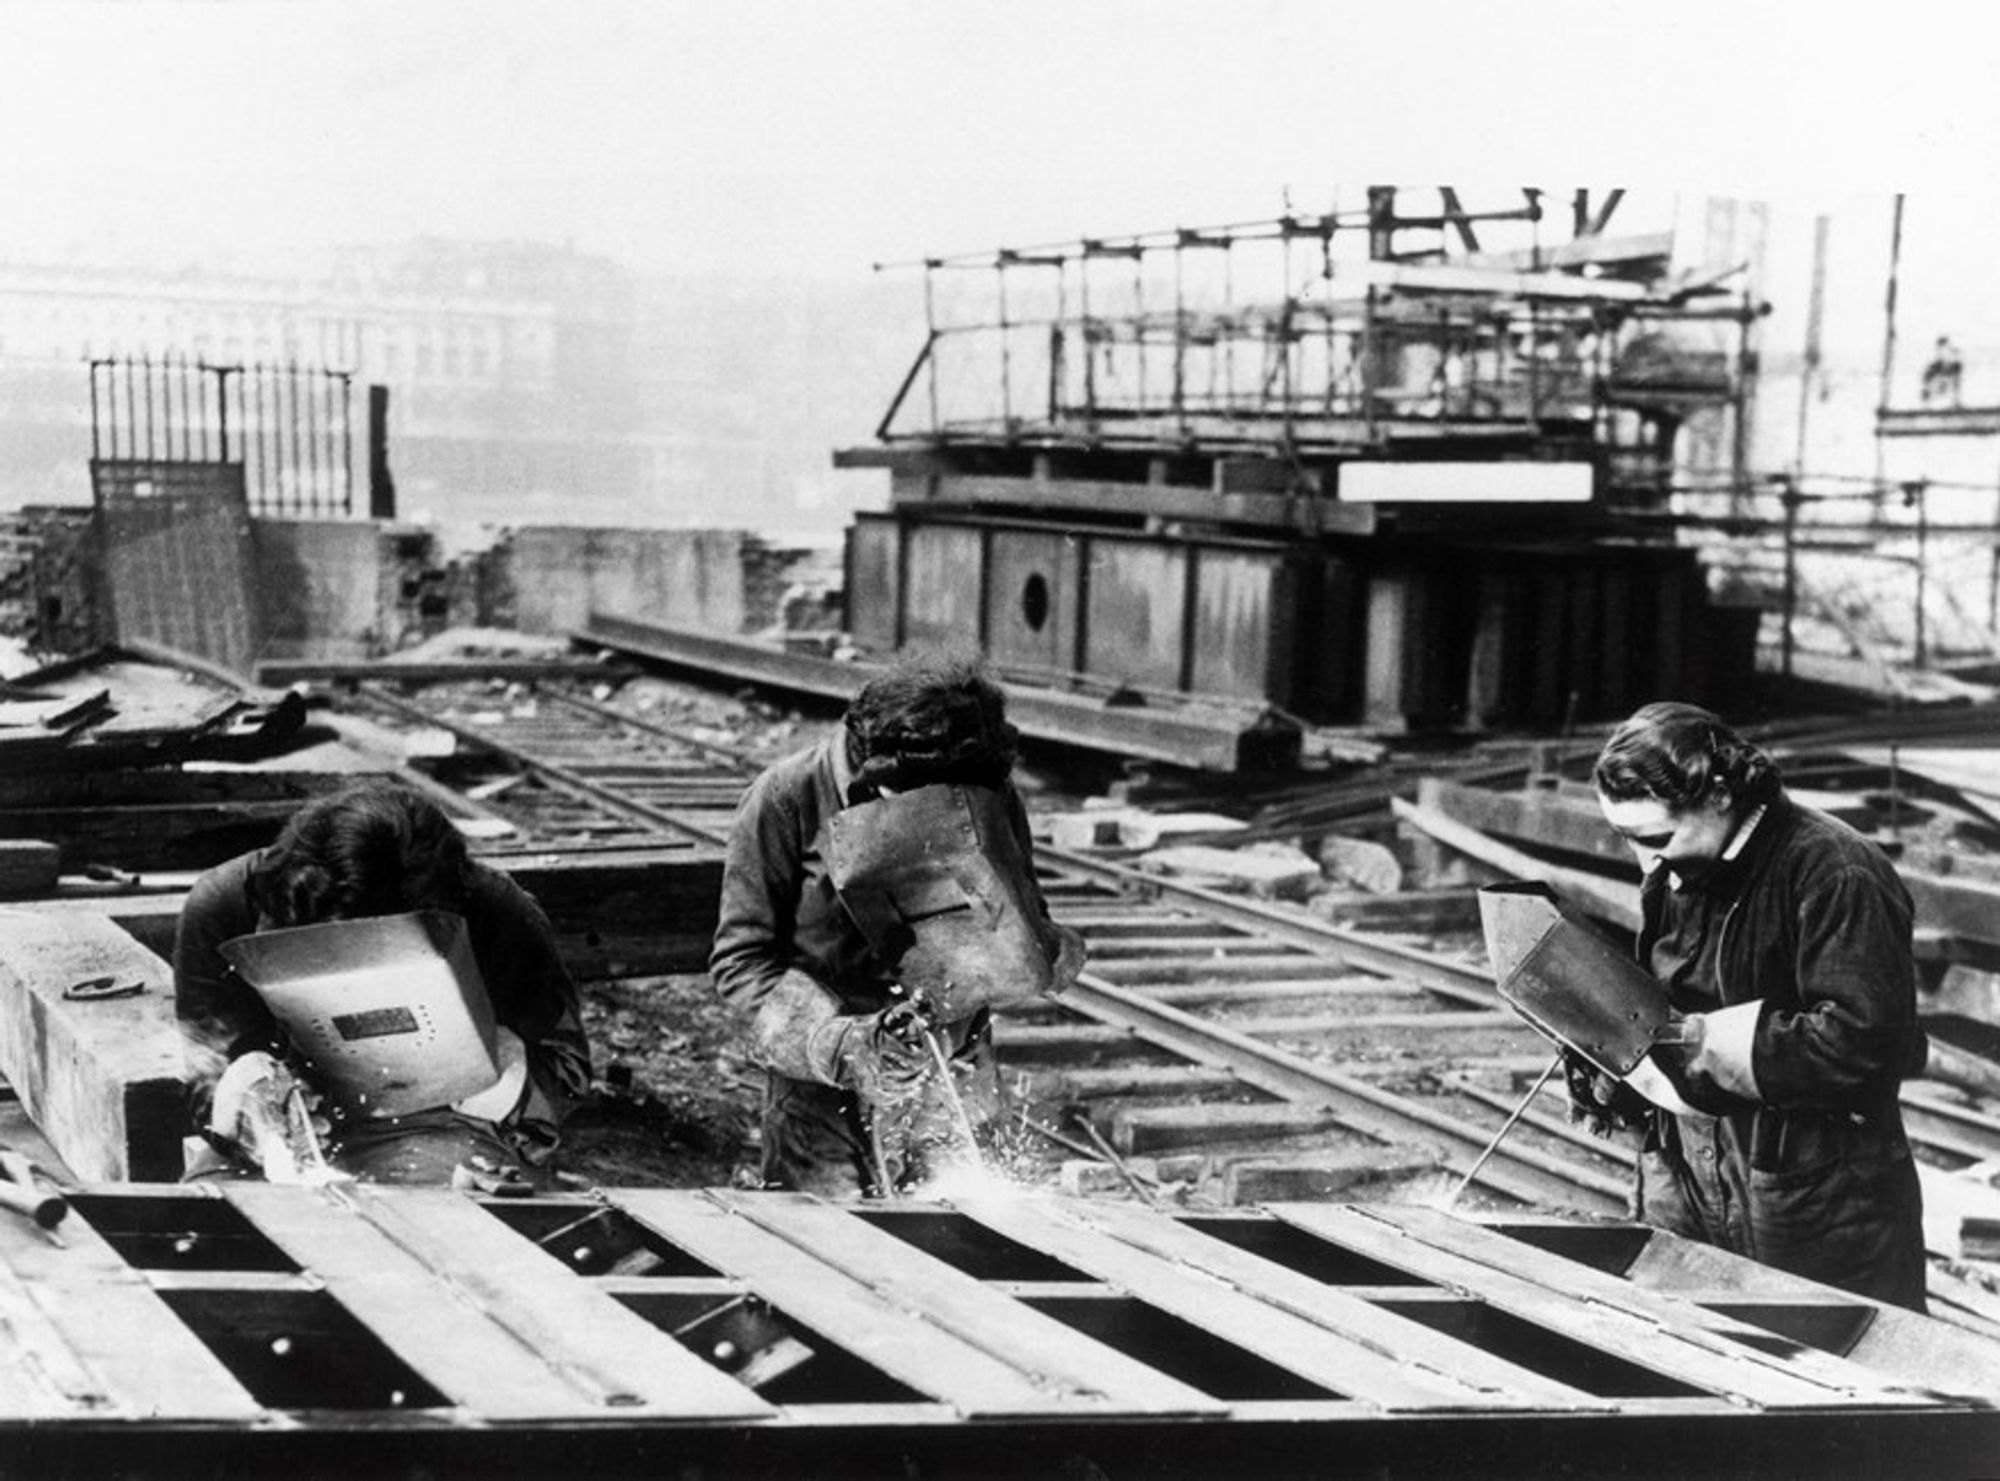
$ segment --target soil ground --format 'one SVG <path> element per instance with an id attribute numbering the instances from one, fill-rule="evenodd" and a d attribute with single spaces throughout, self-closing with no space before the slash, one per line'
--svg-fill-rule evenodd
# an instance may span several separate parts
<path id="1" fill-rule="evenodd" d="M 598 1095 L 566 1124 L 561 1164 L 565 1170 L 598 1185 L 708 1187 L 754 1182 L 757 1155 L 755 1141 L 763 1075 L 743 1058 L 737 1021 L 716 995 L 706 973 L 588 983 L 583 986 L 584 1016 L 600 1081 Z"/>

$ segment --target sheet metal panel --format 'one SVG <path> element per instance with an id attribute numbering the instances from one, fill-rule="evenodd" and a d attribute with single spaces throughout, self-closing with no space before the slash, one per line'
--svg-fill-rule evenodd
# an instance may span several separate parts
<path id="1" fill-rule="evenodd" d="M 1279 552 L 1205 548 L 1197 550 L 1194 615 L 1190 637 L 1191 687 L 1195 692 L 1259 700 L 1289 707 L 1293 699 L 1290 682 L 1296 630 L 1294 614 L 1298 588 L 1295 565 Z"/>
<path id="2" fill-rule="evenodd" d="M 1182 688 L 1189 549 L 1162 543 L 1097 537 L 1091 542 L 1085 605 L 1083 671 L 1103 680 L 1170 692 Z"/>
<path id="3" fill-rule="evenodd" d="M 848 532 L 846 554 L 847 628 L 855 643 L 865 649 L 884 652 L 895 650 L 899 640 L 898 623 L 902 592 L 900 555 L 901 525 L 892 517 L 858 513 Z"/>
<path id="4" fill-rule="evenodd" d="M 1058 674 L 1073 669 L 1080 556 L 1086 538 L 1070 534 L 997 528 L 991 531 L 984 602 L 988 653 L 999 665 L 1012 670 L 1036 669 Z"/>
<path id="5" fill-rule="evenodd" d="M 904 560 L 903 643 L 918 646 L 976 643 L 979 637 L 984 532 L 978 528 L 934 524 L 909 527 L 904 534 Z"/>
<path id="6" fill-rule="evenodd" d="M 121 640 L 145 639 L 209 660 L 234 673 L 248 675 L 261 647 L 256 608 L 256 570 L 243 466 L 235 463 L 179 463 L 96 459 L 91 464 L 115 637 Z"/>

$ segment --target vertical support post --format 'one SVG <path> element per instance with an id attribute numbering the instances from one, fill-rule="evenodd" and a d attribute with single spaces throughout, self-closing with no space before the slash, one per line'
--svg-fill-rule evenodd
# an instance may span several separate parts
<path id="1" fill-rule="evenodd" d="M 1195 681 L 1195 657 L 1199 626 L 1198 622 L 1200 603 L 1200 546 L 1191 540 L 1183 544 L 1185 563 L 1183 575 L 1183 598 L 1177 687 L 1181 693 L 1192 693 Z"/>
<path id="2" fill-rule="evenodd" d="M 289 434 L 290 456 L 283 461 L 296 471 L 300 463 L 299 451 L 301 442 L 299 368 L 297 361 L 293 359 L 288 365 L 287 388 L 287 429 Z M 280 508 L 295 507 L 292 501 L 280 500 Z"/>
<path id="3" fill-rule="evenodd" d="M 1359 386 L 1366 437 L 1372 444 L 1376 435 L 1376 390 L 1381 358 L 1380 336 L 1376 309 L 1378 286 L 1371 280 L 1364 290 L 1363 310 L 1361 371 Z M 1394 187 L 1370 186 L 1367 191 L 1368 231 L 1368 255 L 1373 262 L 1393 260 L 1394 228 L 1396 191 Z"/>
<path id="4" fill-rule="evenodd" d="M 229 461 L 229 379 L 232 372 L 232 367 L 213 367 L 216 385 L 218 442 L 218 459 L 225 463 Z"/>
<path id="5" fill-rule="evenodd" d="M 1996 500 L 1994 520 L 1994 534 L 1990 554 L 1989 587 L 1989 600 L 1986 626 L 1990 632 L 2000 631 L 2000 479 L 1996 479 Z"/>
<path id="6" fill-rule="evenodd" d="M 1885 450 L 1879 415 L 1891 403 L 1896 342 L 1896 317 L 1905 196 L 1899 192 L 1893 197 L 1890 250 L 1885 296 L 1885 322 L 1878 397 L 1878 417 L 1874 443 L 1877 504 L 1886 488 Z"/>
<path id="7" fill-rule="evenodd" d="M 931 434 L 935 437 L 940 434 L 938 376 L 935 349 L 938 337 L 935 300 L 935 260 L 926 260 L 924 267 L 924 298 L 927 332 L 927 384 Z"/>
<path id="8" fill-rule="evenodd" d="M 1012 436 L 1015 421 L 1012 409 L 1011 390 L 1011 337 L 1006 282 L 1006 258 L 1004 252 L 995 262 L 1000 340 L 1002 411 L 1003 430 L 1008 437 Z"/>
<path id="9" fill-rule="evenodd" d="M 1092 244 L 1086 240 L 1079 261 L 1079 308 L 1084 370 L 1083 377 L 1084 412 L 1089 425 L 1094 430 L 1098 420 L 1096 385 L 1097 340 L 1093 329 L 1089 291 Z"/>
<path id="10" fill-rule="evenodd" d="M 1797 601 L 1797 564 L 1796 533 L 1801 497 L 1796 477 L 1784 476 L 1779 478 L 1784 522 L 1783 528 L 1784 550 L 1782 631 L 1781 644 L 1781 672 L 1787 679 L 1792 676 L 1794 664 L 1794 623 Z"/>
<path id="11" fill-rule="evenodd" d="M 342 460 L 342 484 L 341 513 L 351 515 L 354 511 L 353 439 L 352 410 L 352 376 L 350 372 L 341 372 L 339 376 L 340 396 L 340 428 Z"/>
<path id="12" fill-rule="evenodd" d="M 1280 341 L 1279 350 L 1282 357 L 1281 393 L 1283 398 L 1283 437 L 1285 446 L 1296 466 L 1295 445 L 1295 425 L 1293 335 L 1294 316 L 1297 300 L 1293 290 L 1291 256 L 1293 236 L 1291 217 L 1286 217 L 1281 228 L 1281 303 L 1278 329 Z"/>
<path id="13" fill-rule="evenodd" d="M 323 514 L 331 500 L 326 498 L 326 488 L 320 468 L 322 434 L 319 422 L 320 401 L 325 392 L 324 379 L 315 375 L 308 375 L 306 382 L 305 414 L 308 473 L 305 512 L 311 514 Z"/>
<path id="14" fill-rule="evenodd" d="M 896 522 L 896 597 L 893 618 L 893 641 L 897 652 L 901 652 L 908 640 L 907 608 L 910 587 L 909 574 L 909 545 L 913 522 L 899 513 Z"/>
<path id="15" fill-rule="evenodd" d="M 1918 669 L 1925 668 L 1927 659 L 1927 620 L 1925 611 L 1927 595 L 1927 556 L 1928 534 L 1927 499 L 1928 480 L 1919 479 L 1905 485 L 1905 504 L 1914 506 L 1917 519 L 1915 605 L 1913 616 L 1914 647 L 1913 666 Z"/>
<path id="16" fill-rule="evenodd" d="M 1185 397 L 1185 366 L 1188 332 L 1185 305 L 1184 280 L 1184 262 L 1187 233 L 1177 231 L 1173 251 L 1174 297 L 1174 335 L 1171 404 L 1179 436 L 1184 442 L 1188 436 L 1188 424 Z"/>
<path id="17" fill-rule="evenodd" d="M 1830 226 L 1830 217 L 1822 213 L 1815 220 L 1813 256 L 1805 345 L 1802 359 L 1793 476 L 1803 476 L 1811 395 L 1816 383 L 1821 363 L 1827 248 Z"/>
<path id="18" fill-rule="evenodd" d="M 393 520 L 396 516 L 396 495 L 388 455 L 389 387 L 371 383 L 367 388 L 368 412 L 367 422 L 370 517 L 379 520 Z"/>
<path id="19" fill-rule="evenodd" d="M 181 402 L 182 461 L 193 461 L 192 440 L 194 421 L 190 406 L 190 387 L 191 373 L 187 355 L 184 350 L 178 357 L 176 375 Z"/>
<path id="20" fill-rule="evenodd" d="M 138 378 L 132 358 L 128 354 L 123 361 L 126 398 L 126 456 L 135 456 L 138 419 L 136 404 L 136 383 Z M 113 442 L 113 457 L 119 456 L 115 436 Z"/>
<path id="21" fill-rule="evenodd" d="M 991 636 L 992 580 L 993 555 L 992 550 L 993 530 L 988 526 L 980 526 L 978 532 L 977 603 L 975 617 L 975 629 L 980 653 L 988 653 Z"/>
<path id="22" fill-rule="evenodd" d="M 273 465 L 270 453 L 269 438 L 274 425 L 276 385 L 273 381 L 271 368 L 267 365 L 252 366 L 252 375 L 256 389 L 256 406 L 257 410 L 255 444 L 257 456 L 257 474 L 253 486 L 260 494 L 268 478 L 268 471 Z M 271 402 L 267 407 L 267 393 Z"/>
<path id="23" fill-rule="evenodd" d="M 1146 410 L 1147 387 L 1146 382 L 1146 335 L 1144 299 L 1143 249 L 1135 246 L 1132 258 L 1134 266 L 1133 289 L 1133 320 L 1135 327 L 1135 349 L 1137 390 L 1133 406 L 1134 413 L 1143 415 Z"/>
<path id="24" fill-rule="evenodd" d="M 1065 373 L 1067 338 L 1066 310 L 1067 306 L 1067 284 L 1065 259 L 1057 257 L 1055 265 L 1057 274 L 1055 311 L 1049 353 L 1049 378 L 1046 422 L 1053 427 L 1060 419 L 1063 405 L 1062 390 Z"/>
<path id="25" fill-rule="evenodd" d="M 1072 542 L 1075 555 L 1074 614 L 1072 649 L 1068 657 L 1067 670 L 1072 676 L 1088 673 L 1091 570 L 1094 559 L 1094 537 L 1087 533 L 1073 533 L 1065 537 Z"/>

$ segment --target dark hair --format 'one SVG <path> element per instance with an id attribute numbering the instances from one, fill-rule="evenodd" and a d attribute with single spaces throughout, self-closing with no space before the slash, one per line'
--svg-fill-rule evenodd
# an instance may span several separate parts
<path id="1" fill-rule="evenodd" d="M 291 926 L 433 909 L 456 910 L 462 906 L 471 860 L 462 835 L 440 808 L 412 790 L 389 780 L 371 778 L 315 800 L 292 817 L 252 872 L 248 885 L 251 901 L 265 925 Z"/>
<path id="2" fill-rule="evenodd" d="M 1005 695 L 976 657 L 947 653 L 910 655 L 863 686 L 843 716 L 849 758 L 861 786 L 902 790 L 937 783 L 1001 786 L 1015 761 L 1019 731 L 1005 719 Z"/>
<path id="3" fill-rule="evenodd" d="M 1740 806 L 1754 806 L 1770 799 L 1779 787 L 1779 774 L 1771 758 L 1700 706 L 1676 702 L 1659 702 L 1645 705 L 1621 724 L 1606 741 L 1594 766 L 1593 779 L 1598 791 L 1612 802 L 1654 798 L 1679 814 L 1721 788 Z"/>

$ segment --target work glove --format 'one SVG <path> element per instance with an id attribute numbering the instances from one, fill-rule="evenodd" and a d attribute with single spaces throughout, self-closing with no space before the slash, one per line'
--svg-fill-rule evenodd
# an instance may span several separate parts
<path id="1" fill-rule="evenodd" d="M 869 1016 L 854 1018 L 843 1025 L 836 1055 L 838 1080 L 870 1107 L 893 1107 L 914 1097 L 937 1065 L 930 1041 L 931 1019 L 921 1003 L 906 999 Z"/>
<path id="2" fill-rule="evenodd" d="M 1684 1014 L 1674 1011 L 1661 1031 L 1648 1055 L 1690 1108 L 1711 1115 L 1724 1115 L 1749 1103 L 1723 1083 L 1727 1073 L 1716 1054 L 1710 1030 L 1710 1015 L 1702 1013 Z"/>
<path id="3" fill-rule="evenodd" d="M 1627 1085 L 1569 1048 L 1564 1048 L 1562 1055 L 1571 1124 L 1584 1124 L 1595 1135 L 1608 1138 L 1621 1131 L 1639 1128 L 1648 1120 L 1652 1108 L 1646 1099 Z"/>
<path id="4" fill-rule="evenodd" d="M 1057 949 L 1051 972 L 1050 995 L 1059 994 L 1073 985 L 1086 963 L 1086 947 L 1084 937 L 1075 928 L 1051 922 L 1057 941 Z"/>
<path id="5" fill-rule="evenodd" d="M 320 1138 L 323 1128 L 313 1117 L 312 1098 L 286 1065 L 266 1051 L 256 1049 L 233 1060 L 215 1084 L 207 1129 L 209 1140 L 262 1173 L 272 1183 L 322 1184 L 337 1176 L 327 1167 Z"/>

